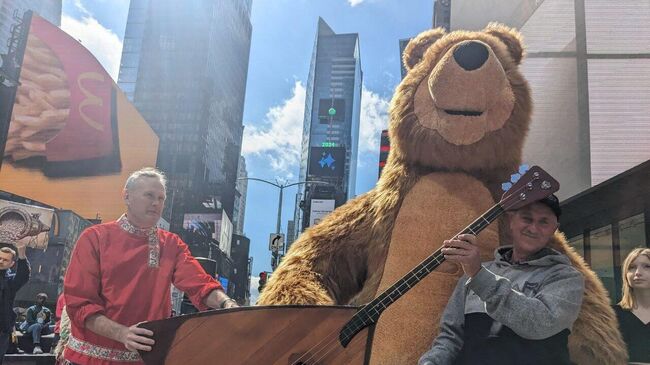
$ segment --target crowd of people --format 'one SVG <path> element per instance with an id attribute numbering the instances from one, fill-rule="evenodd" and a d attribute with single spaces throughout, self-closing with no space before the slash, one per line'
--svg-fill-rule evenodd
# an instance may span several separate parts
<path id="1" fill-rule="evenodd" d="M 147 168 L 134 172 L 126 182 L 122 193 L 127 212 L 116 221 L 88 227 L 79 237 L 66 272 L 63 293 L 57 301 L 54 326 L 52 313 L 45 305 L 47 295 L 39 293 L 35 304 L 29 308 L 19 329 L 32 338 L 35 353 L 42 353 L 41 337 L 53 331 L 58 344 L 56 352 L 59 363 L 68 365 L 142 363 L 138 351 L 150 351 L 154 343 L 152 331 L 137 326 L 141 322 L 167 318 L 171 312 L 170 289 L 172 284 L 186 293 L 197 309 L 237 307 L 237 303 L 227 296 L 219 282 L 205 272 L 178 235 L 156 228 L 166 200 L 166 179 L 158 170 Z M 513 243 L 496 249 L 494 261 L 481 262 L 475 235 L 465 234 L 444 242 L 442 251 L 446 259 L 460 264 L 464 272 L 457 285 L 442 316 L 439 334 L 428 351 L 421 356 L 418 365 L 453 364 L 569 364 L 568 336 L 580 310 L 584 287 L 584 278 L 571 264 L 568 257 L 548 246 L 558 226 L 561 210 L 557 197 L 552 195 L 510 213 L 510 232 Z M 632 362 L 650 362 L 650 248 L 637 248 L 629 254 L 623 264 L 623 299 L 614 307 Z M 24 247 L 12 248 L 0 248 L 0 364 L 16 325 L 13 303 L 16 293 L 29 279 L 30 269 Z"/>

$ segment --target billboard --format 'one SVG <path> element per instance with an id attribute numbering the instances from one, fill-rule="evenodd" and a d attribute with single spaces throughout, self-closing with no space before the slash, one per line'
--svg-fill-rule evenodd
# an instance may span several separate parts
<path id="1" fill-rule="evenodd" d="M 309 226 L 317 225 L 321 220 L 335 209 L 335 200 L 312 199 L 310 209 L 310 222 Z"/>
<path id="2" fill-rule="evenodd" d="M 218 280 L 224 289 L 225 292 L 228 292 L 229 279 L 225 277 L 220 276 L 219 275 Z"/>
<path id="3" fill-rule="evenodd" d="M 231 221 L 228 216 L 224 211 L 218 228 L 219 230 L 219 246 L 222 251 L 229 257 L 231 256 L 231 243 L 233 230 L 233 226 Z"/>
<path id="4" fill-rule="evenodd" d="M 219 248 L 230 257 L 231 241 L 232 240 L 233 226 L 228 216 L 223 211 L 216 213 L 192 213 L 184 214 L 183 228 L 189 231 L 203 235 L 219 242 Z"/>
<path id="5" fill-rule="evenodd" d="M 73 210 L 85 218 L 117 219 L 124 212 L 121 191 L 128 174 L 145 166 L 155 166 L 158 147 L 158 137 L 91 53 L 76 40 L 34 13 L 29 21 L 19 80 L 14 100 L 0 100 L 12 109 L 10 120 L 1 120 L 0 124 L 9 124 L 0 172 L 0 189 L 60 208 Z"/>
<path id="6" fill-rule="evenodd" d="M 0 199 L 0 245 L 5 244 L 12 244 L 18 246 L 25 246 L 40 249 L 46 249 L 48 245 L 48 241 L 50 236 L 49 231 L 53 229 L 54 219 L 54 210 L 36 206 L 23 204 Z"/>
<path id="7" fill-rule="evenodd" d="M 310 158 L 308 174 L 319 177 L 338 177 L 342 178 L 344 174 L 345 160 L 345 147 L 311 147 L 310 152 Z"/>
<path id="8" fill-rule="evenodd" d="M 221 215 L 220 213 L 192 213 L 190 214 L 184 214 L 183 229 L 200 234 L 218 241 L 217 230 L 217 226 L 220 225 Z"/>
<path id="9" fill-rule="evenodd" d="M 340 123 L 345 121 L 345 100 L 338 98 L 329 98 L 325 99 L 320 99 L 319 104 L 318 117 L 321 124 L 327 124 L 331 122 L 336 122 Z"/>

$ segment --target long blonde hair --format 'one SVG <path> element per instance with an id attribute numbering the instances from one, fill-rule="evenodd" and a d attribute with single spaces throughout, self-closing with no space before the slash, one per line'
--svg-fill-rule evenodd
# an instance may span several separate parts
<path id="1" fill-rule="evenodd" d="M 650 248 L 636 248 L 630 252 L 624 261 L 622 268 L 622 279 L 623 283 L 622 290 L 622 300 L 618 303 L 623 309 L 630 310 L 636 307 L 636 299 L 633 290 L 627 277 L 627 273 L 631 264 L 635 260 L 640 256 L 643 255 L 650 259 Z"/>

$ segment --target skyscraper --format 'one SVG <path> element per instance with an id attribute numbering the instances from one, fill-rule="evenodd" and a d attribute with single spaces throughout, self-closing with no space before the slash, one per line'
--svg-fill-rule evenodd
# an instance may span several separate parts
<path id="1" fill-rule="evenodd" d="M 236 183 L 236 193 L 233 214 L 233 234 L 243 235 L 244 222 L 248 181 L 246 178 L 248 178 L 245 158 L 241 155 L 239 159 L 237 177 L 238 179 Z"/>
<path id="2" fill-rule="evenodd" d="M 323 19 L 319 18 L 317 31 L 306 89 L 306 99 L 300 168 L 300 181 L 321 181 L 327 184 L 309 184 L 301 186 L 294 220 L 297 232 L 316 223 L 326 214 L 355 195 L 356 171 L 359 133 L 362 75 L 358 33 L 336 34 Z"/>
<path id="3" fill-rule="evenodd" d="M 0 54 L 7 54 L 7 42 L 10 37 L 11 26 L 15 24 L 14 13 L 21 18 L 26 10 L 31 10 L 38 14 L 53 24 L 61 26 L 62 4 L 62 0 L 0 0 Z"/>
<path id="4" fill-rule="evenodd" d="M 450 30 L 451 10 L 451 0 L 434 0 L 433 24 L 433 28 L 441 27 L 448 31 Z"/>
<path id="5" fill-rule="evenodd" d="M 177 231 L 181 227 L 184 213 L 200 212 L 203 200 L 218 200 L 228 216 L 233 217 L 237 171 L 243 131 L 242 120 L 251 36 L 251 0 L 190 0 L 181 2 L 172 0 L 131 0 L 118 83 L 159 136 L 160 142 L 157 164 L 169 177 L 168 198 L 165 216 L 170 217 L 171 231 Z"/>

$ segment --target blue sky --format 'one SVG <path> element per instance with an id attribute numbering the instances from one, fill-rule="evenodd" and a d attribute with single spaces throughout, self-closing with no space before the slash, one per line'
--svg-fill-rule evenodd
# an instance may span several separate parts
<path id="1" fill-rule="evenodd" d="M 377 179 L 379 132 L 386 127 L 388 103 L 400 78 L 399 55 L 399 39 L 411 37 L 431 27 L 433 0 L 253 0 L 252 19 L 253 30 L 244 115 L 245 133 L 242 152 L 246 158 L 249 176 L 270 180 L 296 182 L 299 171 L 298 163 L 304 106 L 305 85 L 315 37 L 318 17 L 322 17 L 336 33 L 359 33 L 363 82 L 360 148 L 356 192 L 360 194 L 372 188 Z M 62 28 L 80 41 L 96 56 L 113 77 L 117 78 L 123 38 L 128 12 L 129 0 L 63 0 Z M 254 259 L 253 276 L 264 270 L 270 271 L 270 254 L 268 250 L 268 235 L 275 231 L 279 191 L 275 187 L 249 180 L 244 233 L 251 239 L 251 255 Z M 287 188 L 283 201 L 282 231 L 286 233 L 286 221 L 292 217 L 296 188 Z"/>

